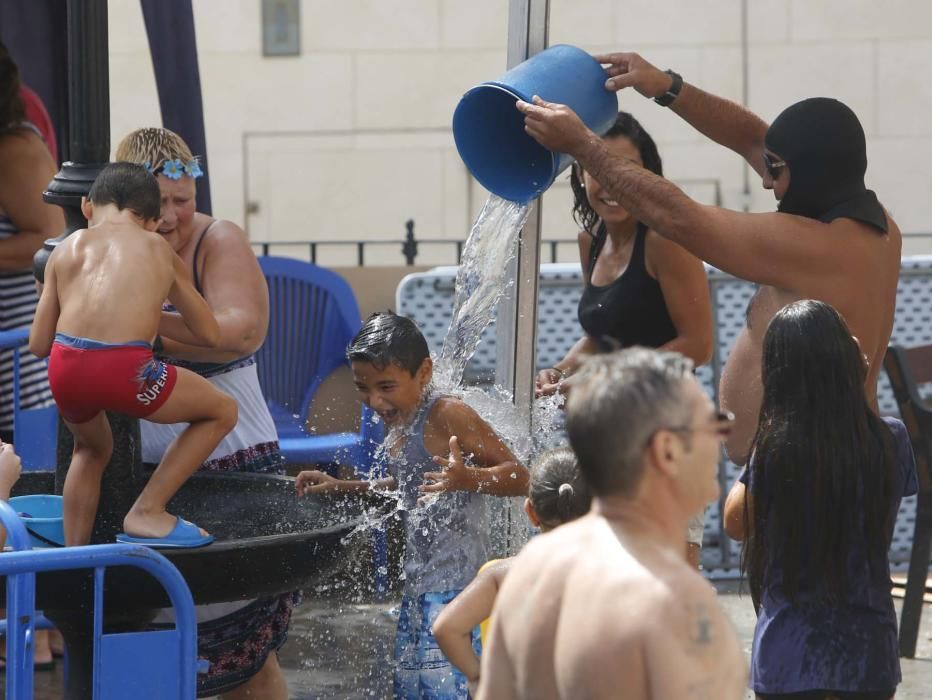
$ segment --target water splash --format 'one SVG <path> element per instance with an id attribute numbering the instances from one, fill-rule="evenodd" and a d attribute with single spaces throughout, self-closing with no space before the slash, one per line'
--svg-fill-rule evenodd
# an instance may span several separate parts
<path id="1" fill-rule="evenodd" d="M 435 363 L 433 383 L 435 392 L 458 397 L 473 408 L 500 436 L 522 463 L 527 465 L 540 450 L 551 446 L 554 436 L 561 433 L 563 395 L 545 397 L 534 402 L 531 418 L 514 406 L 512 392 L 499 386 L 481 387 L 463 387 L 462 382 L 466 365 L 478 347 L 484 330 L 495 318 L 499 303 L 513 280 L 508 279 L 509 263 L 515 254 L 518 235 L 529 215 L 529 205 L 511 202 L 492 195 L 483 207 L 474 224 L 464 247 L 456 279 L 452 320 Z M 483 526 L 490 534 L 493 557 L 515 554 L 527 540 L 530 530 L 523 508 L 523 498 L 505 498 L 486 496 L 489 520 Z M 369 512 L 343 542 L 346 546 L 362 533 L 389 529 L 393 520 L 405 513 L 409 529 L 436 525 L 431 505 L 442 493 L 421 499 L 411 510 L 405 505 L 400 490 L 382 493 L 397 503 L 388 513 Z M 401 459 L 401 450 L 395 449 L 412 436 L 412 425 L 392 425 L 387 431 L 384 443 L 377 448 L 376 461 Z"/>
<path id="2" fill-rule="evenodd" d="M 478 215 L 464 247 L 455 282 L 454 312 L 434 373 L 434 381 L 439 390 L 448 392 L 460 386 L 466 365 L 478 346 L 483 331 L 495 316 L 499 302 L 512 281 L 507 278 L 509 263 L 515 254 L 517 237 L 528 217 L 529 205 L 516 203 L 491 195 Z"/>

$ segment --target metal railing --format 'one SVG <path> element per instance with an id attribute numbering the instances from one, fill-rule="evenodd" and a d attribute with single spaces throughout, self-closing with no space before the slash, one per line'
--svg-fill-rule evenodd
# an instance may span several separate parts
<path id="1" fill-rule="evenodd" d="M 415 223 L 412 218 L 405 222 L 406 233 L 403 239 L 329 240 L 298 240 L 252 241 L 251 245 L 258 254 L 265 256 L 273 254 L 272 248 L 306 249 L 311 263 L 319 263 L 320 247 L 354 248 L 356 252 L 356 265 L 362 267 L 366 265 L 366 248 L 373 246 L 397 246 L 399 257 L 397 261 L 407 266 L 415 266 L 422 246 L 449 246 L 455 253 L 455 264 L 460 264 L 465 243 L 464 239 L 433 238 L 417 238 L 415 234 Z M 575 238 L 545 239 L 540 243 L 546 252 L 541 257 L 541 262 L 559 263 L 559 246 L 572 244 L 575 248 L 577 242 Z M 932 232 L 908 232 L 902 234 L 904 240 L 917 240 L 928 239 L 930 243 L 930 253 L 932 253 Z"/>
<path id="2" fill-rule="evenodd" d="M 455 265 L 460 263 L 465 242 L 461 239 L 429 238 L 417 238 L 414 231 L 415 225 L 414 221 L 409 219 L 405 224 L 406 233 L 403 239 L 328 240 L 309 240 L 252 241 L 251 244 L 258 254 L 265 256 L 273 254 L 272 248 L 302 249 L 307 250 L 310 262 L 317 264 L 321 247 L 355 248 L 357 266 L 361 267 L 366 265 L 366 248 L 372 246 L 397 246 L 399 257 L 398 262 L 404 261 L 404 265 L 415 266 L 423 245 L 436 245 L 449 246 L 455 253 Z M 542 262 L 558 262 L 558 250 L 560 245 L 576 244 L 576 238 L 544 240 L 541 244 L 549 250 L 549 259 Z"/>

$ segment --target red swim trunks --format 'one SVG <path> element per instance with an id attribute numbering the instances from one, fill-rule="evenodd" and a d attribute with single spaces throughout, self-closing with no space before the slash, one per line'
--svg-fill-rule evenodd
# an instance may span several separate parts
<path id="1" fill-rule="evenodd" d="M 177 369 L 155 358 L 148 343 L 141 341 L 118 345 L 57 333 L 49 361 L 49 381 L 51 390 L 61 415 L 68 422 L 78 424 L 89 421 L 102 411 L 107 410 L 139 418 L 145 418 L 163 405 L 173 390 L 177 377 Z"/>

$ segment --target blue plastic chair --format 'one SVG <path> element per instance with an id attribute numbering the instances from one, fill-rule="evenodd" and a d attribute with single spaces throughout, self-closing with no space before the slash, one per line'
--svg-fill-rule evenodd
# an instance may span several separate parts
<path id="1" fill-rule="evenodd" d="M 136 700 L 193 700 L 196 695 L 197 650 L 196 645 L 196 620 L 192 596 L 181 574 L 166 558 L 149 548 L 133 545 L 115 544 L 36 550 L 31 550 L 25 527 L 8 503 L 0 502 L 0 518 L 16 551 L 0 554 L 0 575 L 7 575 L 7 605 L 9 624 L 7 639 L 6 700 L 30 700 L 33 696 L 33 640 L 37 615 L 35 609 L 36 572 L 86 568 L 94 568 L 93 700 L 116 700 L 130 697 Z M 105 569 L 110 566 L 131 566 L 143 569 L 159 581 L 167 593 L 176 614 L 175 629 L 122 633 L 103 633 L 103 586 Z"/>
<path id="2" fill-rule="evenodd" d="M 44 407 L 25 410 L 21 408 L 20 393 L 20 356 L 23 348 L 28 342 L 29 328 L 24 327 L 8 331 L 0 331 L 0 350 L 13 349 L 13 420 L 17 454 L 21 457 L 23 470 L 50 470 L 56 467 L 56 442 L 58 413 L 54 404 Z"/>
<path id="3" fill-rule="evenodd" d="M 268 333 L 264 344 L 257 354 L 257 366 L 260 383 L 277 429 L 281 452 L 288 463 L 339 463 L 351 465 L 363 476 L 371 476 L 372 452 L 382 439 L 382 425 L 375 420 L 373 411 L 363 407 L 359 433 L 309 434 L 305 427 L 310 404 L 319 387 L 333 371 L 346 365 L 345 349 L 361 326 L 359 309 L 352 290 L 348 283 L 336 273 L 313 264 L 289 258 L 264 256 L 258 259 L 268 285 L 270 298 L 270 317 Z"/>
<path id="4" fill-rule="evenodd" d="M 362 407 L 359 433 L 308 434 L 305 427 L 310 404 L 318 388 L 333 371 L 346 365 L 345 350 L 361 326 L 359 309 L 352 289 L 346 281 L 336 273 L 316 265 L 289 258 L 262 256 L 258 260 L 268 285 L 270 298 L 270 316 L 268 333 L 264 344 L 257 354 L 257 369 L 261 385 L 278 433 L 281 453 L 288 463 L 345 464 L 352 466 L 360 477 L 375 478 L 382 476 L 373 469 L 373 453 L 383 438 L 383 427 L 370 409 Z M 373 534 L 374 593 L 380 599 L 387 593 L 387 538 L 383 528 L 375 527 Z"/>

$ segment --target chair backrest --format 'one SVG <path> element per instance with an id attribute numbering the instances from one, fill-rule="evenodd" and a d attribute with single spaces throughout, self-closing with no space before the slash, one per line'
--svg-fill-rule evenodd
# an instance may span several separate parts
<path id="1" fill-rule="evenodd" d="M 257 366 L 260 383 L 266 398 L 302 417 L 306 416 L 311 400 L 322 382 L 337 368 L 346 364 L 345 349 L 361 326 L 359 310 L 352 289 L 346 281 L 336 273 L 313 264 L 289 258 L 263 256 L 258 259 L 268 285 L 270 298 L 269 328 L 265 342 L 257 354 Z"/>
<path id="2" fill-rule="evenodd" d="M 917 469 L 920 490 L 924 493 L 932 492 L 932 404 L 924 398 L 920 386 L 932 383 L 932 344 L 910 348 L 892 345 L 887 350 L 884 360 L 884 367 L 899 408 L 901 418 L 906 426 L 913 448 Z"/>

